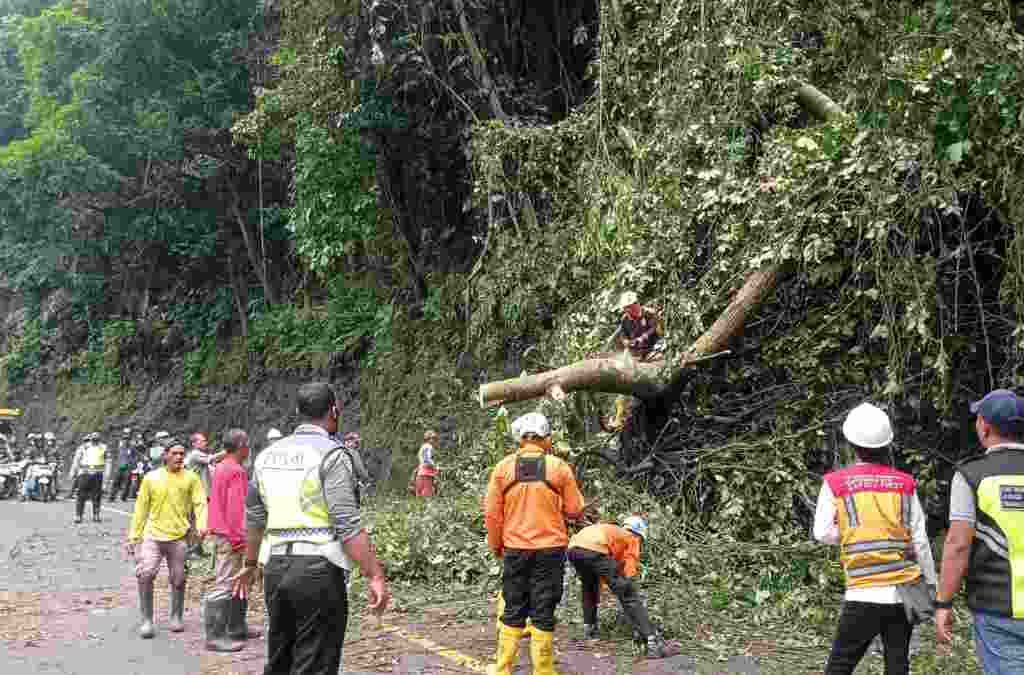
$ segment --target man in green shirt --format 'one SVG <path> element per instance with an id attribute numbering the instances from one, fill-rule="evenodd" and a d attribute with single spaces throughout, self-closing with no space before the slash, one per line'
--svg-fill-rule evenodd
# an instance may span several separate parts
<path id="1" fill-rule="evenodd" d="M 186 540 L 192 518 L 198 531 L 205 531 L 207 524 L 207 498 L 200 479 L 194 472 L 184 470 L 185 445 L 177 439 L 167 439 L 163 456 L 163 467 L 150 472 L 144 477 L 137 499 L 128 537 L 127 547 L 129 554 L 135 557 L 142 621 L 139 631 L 141 638 L 153 638 L 153 597 L 154 581 L 163 559 L 167 560 L 171 590 L 170 629 L 173 633 L 185 630 L 182 620 L 186 580 L 185 563 L 187 547 Z"/>

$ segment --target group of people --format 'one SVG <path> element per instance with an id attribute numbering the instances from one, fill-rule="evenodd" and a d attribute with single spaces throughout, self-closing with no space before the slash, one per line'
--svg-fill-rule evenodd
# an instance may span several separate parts
<path id="1" fill-rule="evenodd" d="M 835 639 L 826 665 L 826 675 L 852 674 L 873 640 L 882 637 L 886 675 L 909 674 L 909 645 L 914 625 L 934 616 L 938 642 L 952 641 L 953 600 L 966 579 L 967 604 L 972 613 L 975 643 L 982 669 L 988 675 L 1024 674 L 1024 490 L 1024 399 L 1011 390 L 997 389 L 971 405 L 977 436 L 985 454 L 960 463 L 951 485 L 949 527 L 943 546 L 941 576 L 937 575 L 914 477 L 891 466 L 890 446 L 895 435 L 888 415 L 868 402 L 853 409 L 845 419 L 841 431 L 857 457 L 855 464 L 826 474 L 817 503 L 813 536 L 823 543 L 838 545 L 847 583 Z"/>

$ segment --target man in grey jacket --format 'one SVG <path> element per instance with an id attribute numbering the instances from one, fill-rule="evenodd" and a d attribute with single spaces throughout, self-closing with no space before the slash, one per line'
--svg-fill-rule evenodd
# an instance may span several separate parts
<path id="1" fill-rule="evenodd" d="M 269 620 L 266 672 L 335 675 L 339 670 L 348 612 L 346 577 L 355 562 L 368 580 L 369 606 L 375 612 L 384 612 L 390 599 L 386 579 L 360 518 L 357 461 L 346 448 L 330 438 L 337 430 L 341 408 L 332 389 L 325 383 L 304 384 L 298 392 L 298 412 L 305 421 L 290 435 L 263 451 L 256 461 L 246 504 L 247 546 L 243 572 L 235 579 L 235 595 L 247 597 L 258 562 L 261 541 L 266 534 L 271 553 L 265 568 L 265 602 Z"/>

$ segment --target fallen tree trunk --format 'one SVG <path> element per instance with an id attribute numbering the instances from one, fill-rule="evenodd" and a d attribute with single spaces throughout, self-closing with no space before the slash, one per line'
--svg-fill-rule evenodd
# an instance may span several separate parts
<path id="1" fill-rule="evenodd" d="M 656 398 L 681 375 L 682 370 L 693 365 L 708 355 L 720 352 L 741 331 L 747 316 L 775 287 L 779 274 L 779 266 L 771 266 L 748 274 L 743 284 L 719 318 L 684 354 L 678 364 L 636 362 L 626 352 L 611 358 L 589 359 L 539 374 L 484 384 L 479 389 L 480 406 L 494 405 L 502 402 L 527 400 L 547 395 L 559 398 L 569 391 L 586 390 L 633 395 L 645 399 Z M 797 102 L 814 117 L 826 121 L 846 115 L 839 105 L 813 85 L 803 83 L 794 91 Z M 629 133 L 620 127 L 620 134 Z"/>
<path id="2" fill-rule="evenodd" d="M 658 397 L 679 375 L 683 369 L 693 365 L 706 356 L 722 351 L 731 339 L 739 333 L 750 310 L 757 306 L 775 286 L 778 276 L 778 268 L 774 266 L 751 273 L 720 317 L 691 347 L 677 363 L 665 362 L 652 363 L 638 362 L 625 352 L 610 358 L 590 359 L 538 374 L 488 383 L 479 387 L 479 399 L 481 406 L 503 402 L 528 400 L 550 394 L 557 396 L 573 390 L 587 390 L 631 395 L 646 399 Z"/>

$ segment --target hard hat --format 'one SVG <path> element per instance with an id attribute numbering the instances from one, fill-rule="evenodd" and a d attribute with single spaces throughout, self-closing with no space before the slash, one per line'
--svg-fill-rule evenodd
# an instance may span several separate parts
<path id="1" fill-rule="evenodd" d="M 25 439 L 30 441 L 35 439 L 36 438 L 38 434 L 34 432 L 30 432 Z"/>
<path id="2" fill-rule="evenodd" d="M 864 448 L 880 448 L 888 445 L 892 442 L 894 435 L 888 415 L 878 407 L 865 402 L 853 409 L 847 416 L 842 427 L 843 434 L 847 441 L 856 446 Z"/>
<path id="3" fill-rule="evenodd" d="M 126 436 L 131 434 L 132 430 L 130 427 L 127 427 L 123 429 L 123 435 L 125 435 Z"/>
<path id="4" fill-rule="evenodd" d="M 638 295 L 632 291 L 628 291 L 621 294 L 615 308 L 617 311 L 621 311 L 628 306 L 638 302 Z"/>
<path id="5" fill-rule="evenodd" d="M 623 522 L 623 528 L 639 536 L 644 539 L 647 537 L 649 528 L 647 523 L 643 517 L 634 515 L 626 518 Z"/>
<path id="6" fill-rule="evenodd" d="M 169 432 L 161 430 L 156 433 L 154 437 L 155 440 L 159 440 L 170 436 Z"/>
<path id="7" fill-rule="evenodd" d="M 44 433 L 44 436 L 45 440 L 55 440 L 55 436 L 53 432 L 48 431 Z"/>
<path id="8" fill-rule="evenodd" d="M 512 423 L 511 428 L 512 434 L 520 440 L 527 434 L 532 434 L 541 437 L 548 437 L 551 433 L 549 421 L 542 413 L 532 412 L 518 418 Z"/>
<path id="9" fill-rule="evenodd" d="M 268 431 L 266 436 L 267 440 L 274 440 L 279 439 L 283 437 L 283 435 L 281 431 L 275 428 L 272 428 Z"/>

